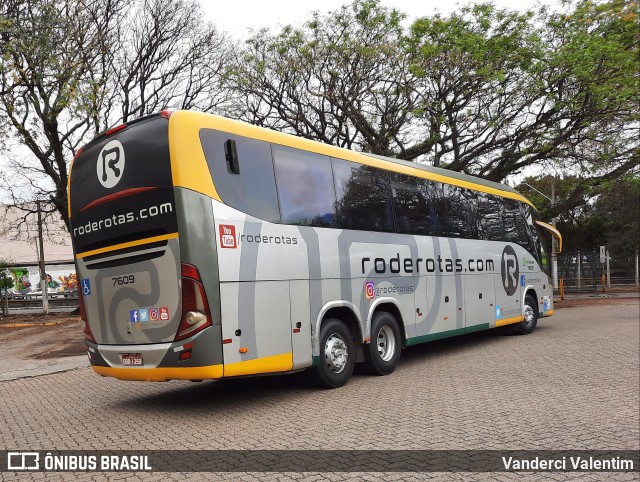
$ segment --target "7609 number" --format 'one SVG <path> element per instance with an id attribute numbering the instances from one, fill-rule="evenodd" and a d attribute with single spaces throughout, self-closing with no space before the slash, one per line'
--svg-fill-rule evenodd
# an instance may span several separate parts
<path id="1" fill-rule="evenodd" d="M 113 286 L 120 285 L 124 285 L 133 284 L 135 281 L 134 275 L 126 275 L 128 276 L 112 277 L 113 285 Z"/>

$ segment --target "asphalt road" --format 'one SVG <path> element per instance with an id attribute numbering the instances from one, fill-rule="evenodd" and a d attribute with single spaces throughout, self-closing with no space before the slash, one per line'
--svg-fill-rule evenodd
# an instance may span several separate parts
<path id="1" fill-rule="evenodd" d="M 617 300 L 611 303 L 562 309 L 553 317 L 541 320 L 534 334 L 526 336 L 505 336 L 487 332 L 416 346 L 404 351 L 399 369 L 388 377 L 372 377 L 358 372 L 344 388 L 328 391 L 310 388 L 303 374 L 201 383 L 175 381 L 162 384 L 120 381 L 96 376 L 89 368 L 0 382 L 0 448 L 13 450 L 146 449 L 380 449 L 605 450 L 636 450 L 640 449 L 639 310 L 638 300 Z M 254 473 L 203 473 L 109 474 L 109 480 L 182 480 L 187 479 L 266 480 L 512 480 L 516 474 L 458 473 Z M 636 480 L 637 473 L 577 473 L 547 472 L 526 475 L 526 480 Z M 34 473 L 31 478 L 61 480 L 94 480 L 97 474 L 75 473 Z M 23 479 L 25 475 L 0 474 L 0 479 Z"/>

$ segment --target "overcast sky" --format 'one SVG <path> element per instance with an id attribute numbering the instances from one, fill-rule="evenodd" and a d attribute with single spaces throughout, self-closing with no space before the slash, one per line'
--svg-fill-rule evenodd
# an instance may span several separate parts
<path id="1" fill-rule="evenodd" d="M 350 0 L 242 0 L 228 1 L 200 0 L 208 20 L 212 21 L 218 28 L 230 34 L 237 39 L 247 38 L 249 29 L 257 30 L 264 27 L 274 28 L 290 24 L 299 26 L 310 18 L 311 12 L 316 11 L 325 12 L 334 10 L 344 4 L 351 4 Z M 450 13 L 469 3 L 468 1 L 432 0 L 382 0 L 382 4 L 388 7 L 393 7 L 406 14 L 410 20 L 423 16 L 429 16 L 439 13 L 445 15 Z M 494 0 L 493 3 L 499 7 L 523 11 L 539 4 L 558 4 L 559 0 Z"/>

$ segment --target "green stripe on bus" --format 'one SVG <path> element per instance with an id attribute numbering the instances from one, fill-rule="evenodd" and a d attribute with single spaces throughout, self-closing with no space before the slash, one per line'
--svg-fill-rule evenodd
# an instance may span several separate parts
<path id="1" fill-rule="evenodd" d="M 489 323 L 482 323 L 484 324 L 473 325 L 475 326 L 466 327 L 465 332 L 469 333 L 486 330 L 490 328 L 490 327 Z"/>
<path id="2" fill-rule="evenodd" d="M 441 332 L 409 338 L 407 341 L 407 346 L 410 346 L 422 343 L 451 337 L 461 335 L 467 333 L 489 329 L 490 326 L 488 322 L 483 324 L 475 325 L 470 327 L 457 329 Z"/>

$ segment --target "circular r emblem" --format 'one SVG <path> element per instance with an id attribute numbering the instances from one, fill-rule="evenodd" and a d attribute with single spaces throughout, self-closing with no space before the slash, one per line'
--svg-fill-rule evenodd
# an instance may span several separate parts
<path id="1" fill-rule="evenodd" d="M 112 188 L 117 185 L 123 174 L 125 166 L 125 155 L 123 145 L 117 140 L 112 140 L 103 147 L 98 156 L 96 167 L 96 171 L 99 182 L 106 188 Z"/>
<path id="2" fill-rule="evenodd" d="M 503 251 L 501 261 L 501 273 L 503 286 L 508 296 L 512 296 L 517 290 L 519 277 L 519 272 L 518 259 L 514 250 L 510 245 L 506 245 Z"/>

